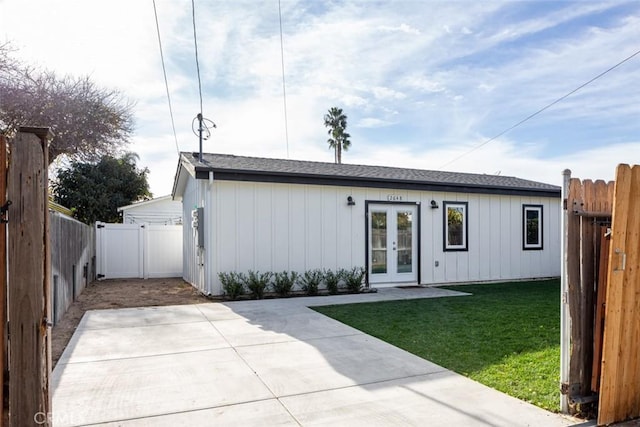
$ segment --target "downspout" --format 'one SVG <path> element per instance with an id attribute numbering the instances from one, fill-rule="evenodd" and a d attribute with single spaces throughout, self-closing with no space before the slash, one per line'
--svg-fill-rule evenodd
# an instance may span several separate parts
<path id="1" fill-rule="evenodd" d="M 568 274 L 567 270 L 568 248 L 568 219 L 569 211 L 568 207 L 569 203 L 568 198 L 571 173 L 570 169 L 565 169 L 562 173 L 563 177 L 562 194 L 561 199 L 562 205 L 561 210 L 562 214 L 561 223 L 562 248 L 561 265 L 561 291 L 560 336 L 560 386 L 569 383 L 569 371 L 571 346 L 570 339 L 571 323 L 568 296 Z M 561 393 L 560 398 L 560 402 L 561 412 L 566 414 L 570 411 L 568 403 L 569 395 Z"/>
<path id="2" fill-rule="evenodd" d="M 204 196 L 204 203 L 205 209 L 204 216 L 206 219 L 206 227 L 204 240 L 205 244 L 205 259 L 204 274 L 207 293 L 209 295 L 218 294 L 219 296 L 220 292 L 214 292 L 214 283 L 217 277 L 214 259 L 215 253 L 214 241 L 213 237 L 216 231 L 214 228 L 214 212 L 213 195 L 214 175 L 214 171 L 209 171 L 208 183 Z"/>

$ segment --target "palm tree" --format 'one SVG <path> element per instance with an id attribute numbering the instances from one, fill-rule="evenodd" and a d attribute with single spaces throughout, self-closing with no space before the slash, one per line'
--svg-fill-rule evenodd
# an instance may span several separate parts
<path id="1" fill-rule="evenodd" d="M 327 134 L 331 137 L 327 140 L 329 147 L 335 149 L 335 162 L 340 165 L 341 162 L 342 149 L 343 150 L 347 151 L 351 144 L 350 139 L 349 141 L 350 135 L 346 131 L 347 121 L 347 117 L 340 108 L 332 107 L 324 117 L 324 125 L 329 128 Z"/>

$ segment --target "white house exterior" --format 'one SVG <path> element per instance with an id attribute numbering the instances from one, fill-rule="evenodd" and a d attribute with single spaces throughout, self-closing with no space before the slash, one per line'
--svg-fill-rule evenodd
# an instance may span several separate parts
<path id="1" fill-rule="evenodd" d="M 366 266 L 368 283 L 375 287 L 399 285 L 514 280 L 560 276 L 560 187 L 511 177 L 370 166 L 204 154 L 201 163 L 193 153 L 181 153 L 172 198 L 182 202 L 184 210 L 183 278 L 205 294 L 218 295 L 222 293 L 217 273 L 232 271 L 303 271 L 317 268 L 330 269 Z"/>
<path id="2" fill-rule="evenodd" d="M 118 212 L 122 212 L 123 224 L 144 224 L 171 225 L 177 225 L 182 224 L 183 219 L 182 204 L 173 200 L 171 195 L 160 197 L 145 201 L 138 202 L 118 208 Z"/>

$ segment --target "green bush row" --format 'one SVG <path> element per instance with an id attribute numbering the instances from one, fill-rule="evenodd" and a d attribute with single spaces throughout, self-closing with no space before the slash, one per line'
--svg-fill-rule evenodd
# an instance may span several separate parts
<path id="1" fill-rule="evenodd" d="M 230 299 L 234 300 L 245 294 L 250 294 L 253 299 L 263 299 L 265 292 L 271 291 L 282 297 L 287 297 L 297 288 L 310 296 L 317 295 L 322 288 L 332 295 L 338 294 L 342 288 L 350 293 L 359 293 L 362 289 L 365 272 L 364 267 L 355 267 L 351 269 L 327 270 L 313 269 L 300 274 L 293 272 L 267 272 L 261 273 L 250 269 L 247 273 L 229 272 L 222 272 L 218 274 L 225 296 Z"/>

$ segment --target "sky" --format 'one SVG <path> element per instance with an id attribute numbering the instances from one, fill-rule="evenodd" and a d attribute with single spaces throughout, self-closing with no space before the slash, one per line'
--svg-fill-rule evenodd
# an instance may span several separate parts
<path id="1" fill-rule="evenodd" d="M 479 148 L 483 143 L 604 72 L 640 50 L 640 1 L 467 1 L 281 0 L 282 51 L 278 0 L 195 0 L 195 19 L 204 116 L 218 125 L 203 144 L 203 152 L 334 162 L 322 118 L 330 107 L 342 108 L 347 117 L 352 146 L 343 156 L 343 163 L 364 164 L 504 175 L 561 185 L 564 168 L 580 179 L 614 179 L 617 163 L 640 164 L 640 54 L 524 123 Z M 64 74 L 90 77 L 102 87 L 120 90 L 135 106 L 136 129 L 128 149 L 140 155 L 139 166 L 150 168 L 149 181 L 154 197 L 171 194 L 180 151 L 198 151 L 198 139 L 191 127 L 200 107 L 194 41 L 192 2 L 185 0 L 155 0 L 177 139 L 172 131 L 152 0 L 81 1 L 77 0 L 0 0 L 0 42 L 11 41 L 19 60 Z M 286 127 L 283 88 L 283 62 L 286 93 Z"/>

